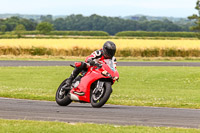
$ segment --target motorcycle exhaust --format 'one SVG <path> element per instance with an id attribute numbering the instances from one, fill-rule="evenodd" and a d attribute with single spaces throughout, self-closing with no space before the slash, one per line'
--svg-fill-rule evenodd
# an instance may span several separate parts
<path id="1" fill-rule="evenodd" d="M 80 101 L 78 97 L 79 96 L 77 96 L 74 94 L 70 93 L 69 95 L 71 100 L 76 101 Z"/>

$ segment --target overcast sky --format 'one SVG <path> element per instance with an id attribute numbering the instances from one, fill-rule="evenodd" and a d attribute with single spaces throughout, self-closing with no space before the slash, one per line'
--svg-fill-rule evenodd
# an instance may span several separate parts
<path id="1" fill-rule="evenodd" d="M 92 14 L 95 14 L 107 16 L 126 16 L 138 14 L 149 15 L 153 16 L 182 17 L 186 17 L 198 12 L 194 9 L 197 0 L 0 0 L 0 14 L 7 13 L 33 14 L 46 14 L 59 15 L 82 14 L 88 16 Z"/>

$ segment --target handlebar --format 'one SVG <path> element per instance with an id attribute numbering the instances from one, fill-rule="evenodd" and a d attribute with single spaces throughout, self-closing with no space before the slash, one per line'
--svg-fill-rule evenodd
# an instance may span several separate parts
<path id="1" fill-rule="evenodd" d="M 88 64 L 90 63 L 86 63 L 88 69 L 90 66 L 96 66 L 97 68 L 101 68 L 102 66 L 102 64 L 96 63 L 93 65 Z"/>
<path id="2" fill-rule="evenodd" d="M 101 68 L 102 66 L 102 64 L 96 63 L 94 65 L 90 65 L 90 63 L 85 63 L 87 68 L 89 68 L 91 66 L 98 66 L 96 67 Z M 75 68 L 77 66 L 70 64 L 71 67 Z"/>
<path id="3" fill-rule="evenodd" d="M 74 68 L 75 68 L 75 66 L 71 64 L 69 65 Z"/>

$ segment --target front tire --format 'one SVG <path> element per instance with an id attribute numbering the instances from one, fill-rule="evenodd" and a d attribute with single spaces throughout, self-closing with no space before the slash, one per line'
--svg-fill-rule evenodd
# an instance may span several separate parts
<path id="1" fill-rule="evenodd" d="M 91 103 L 92 107 L 96 108 L 100 108 L 101 107 L 106 103 L 109 98 L 111 93 L 112 93 L 111 82 L 105 82 L 104 85 L 104 92 L 100 99 L 99 100 L 95 100 L 93 95 L 96 95 L 92 93 L 91 96 Z"/>
<path id="2" fill-rule="evenodd" d="M 69 105 L 72 101 L 69 96 L 68 94 L 70 91 L 70 89 L 66 89 L 62 88 L 65 84 L 66 86 L 66 80 L 68 79 L 65 79 L 60 85 L 57 90 L 55 98 L 56 99 L 56 103 L 61 106 L 65 106 Z"/>

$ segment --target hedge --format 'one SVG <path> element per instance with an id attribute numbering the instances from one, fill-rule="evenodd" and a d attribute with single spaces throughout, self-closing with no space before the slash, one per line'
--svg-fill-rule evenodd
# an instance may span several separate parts
<path id="1" fill-rule="evenodd" d="M 197 36 L 198 35 L 194 32 L 154 32 L 138 31 L 121 31 L 123 32 L 119 32 L 115 34 L 115 36 L 119 36 L 123 37 L 121 36 L 141 37 L 176 37 L 191 38 L 196 38 Z"/>
<path id="2" fill-rule="evenodd" d="M 199 36 L 198 33 L 192 32 L 156 32 L 138 31 L 123 31 L 115 34 L 115 37 L 119 38 L 124 37 L 128 37 L 130 38 L 135 37 L 144 38 L 151 37 L 160 39 L 165 38 L 197 38 Z M 91 36 L 108 37 L 112 37 L 114 36 L 110 36 L 107 32 L 101 31 L 52 31 L 49 33 L 45 35 L 52 35 L 69 36 Z M 10 32 L 6 32 L 4 35 L 1 31 L 0 33 L 1 37 L 0 38 L 12 38 L 12 37 L 8 35 L 15 35 L 17 34 L 14 31 Z M 42 34 L 38 31 L 25 31 L 20 34 L 24 35 L 38 35 Z"/>
<path id="3" fill-rule="evenodd" d="M 102 31 L 50 31 L 52 32 L 45 34 L 48 35 L 58 35 L 73 36 L 108 36 L 110 35 L 106 32 Z M 35 35 L 42 34 L 38 31 L 25 31 L 21 34 L 26 35 Z"/>

